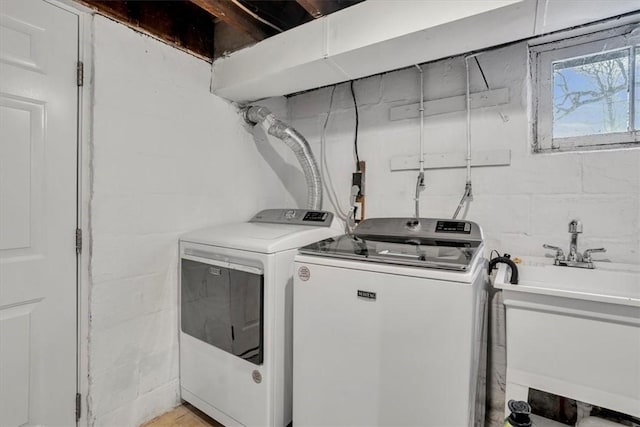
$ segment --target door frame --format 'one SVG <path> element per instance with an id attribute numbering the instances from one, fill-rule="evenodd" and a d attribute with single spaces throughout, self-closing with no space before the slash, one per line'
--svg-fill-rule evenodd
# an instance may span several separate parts
<path id="1" fill-rule="evenodd" d="M 82 230 L 82 250 L 76 259 L 76 328 L 77 332 L 76 357 L 76 381 L 77 393 L 81 393 L 81 416 L 75 425 L 82 426 L 89 425 L 88 397 L 89 387 L 89 341 L 90 273 L 91 232 L 90 223 L 92 137 L 93 62 L 93 10 L 72 0 L 42 0 L 77 16 L 78 20 L 78 38 L 77 42 L 78 60 L 83 63 L 83 85 L 78 87 L 77 104 L 77 178 L 76 210 L 77 226 Z"/>

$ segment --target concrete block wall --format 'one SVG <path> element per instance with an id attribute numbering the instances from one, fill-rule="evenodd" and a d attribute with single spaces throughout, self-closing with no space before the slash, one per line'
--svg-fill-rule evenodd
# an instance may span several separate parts
<path id="1" fill-rule="evenodd" d="M 234 106 L 209 93 L 210 64 L 100 16 L 96 16 L 94 26 L 94 94 L 91 166 L 92 182 L 90 206 L 90 263 L 89 424 L 97 426 L 134 426 L 169 409 L 178 403 L 177 300 L 177 242 L 179 234 L 205 226 L 247 219 L 261 208 L 293 205 L 293 200 L 273 167 L 266 162 Z"/>
<path id="2" fill-rule="evenodd" d="M 511 150 L 511 165 L 505 166 L 472 168 L 474 199 L 464 213 L 465 218 L 479 222 L 485 231 L 488 248 L 519 255 L 544 256 L 543 242 L 568 247 L 567 223 L 574 217 L 581 218 L 585 230 L 580 239 L 580 248 L 605 246 L 608 251 L 596 258 L 625 263 L 640 264 L 640 148 L 614 150 L 545 154 L 533 154 L 531 148 L 527 56 L 526 44 L 521 43 L 482 54 L 478 58 L 490 89 L 509 88 L 510 102 L 504 105 L 472 110 L 471 121 L 472 149 L 477 150 L 506 149 Z M 367 216 L 413 215 L 416 171 L 390 172 L 390 158 L 419 154 L 419 118 L 389 121 L 389 108 L 419 102 L 419 77 L 417 69 L 409 68 L 356 81 L 354 87 L 359 107 L 359 155 L 367 162 L 366 189 Z M 346 209 L 354 160 L 354 110 L 348 83 L 336 86 L 329 122 L 325 134 L 328 165 L 340 199 Z M 464 190 L 465 168 L 426 170 L 426 188 L 421 197 L 421 215 L 451 217 Z M 309 141 L 317 156 L 320 152 L 320 139 L 333 88 L 326 87 L 288 98 L 288 119 Z M 425 154 L 466 151 L 466 112 L 459 112 L 425 117 Z M 425 100 L 433 100 L 465 94 L 465 70 L 463 58 L 459 57 L 424 65 Z M 488 90 L 475 61 L 470 60 L 471 92 Z"/>
<path id="3" fill-rule="evenodd" d="M 486 85 L 475 60 L 470 61 L 470 92 L 502 88 L 509 88 L 510 103 L 471 111 L 471 146 L 475 150 L 507 149 L 511 151 L 511 164 L 507 166 L 472 168 L 473 199 L 460 216 L 477 222 L 484 228 L 487 248 L 510 253 L 514 256 L 544 256 L 543 242 L 568 248 L 567 223 L 576 216 L 583 221 L 584 231 L 579 240 L 579 248 L 606 247 L 608 252 L 593 258 L 633 264 L 640 264 L 640 148 L 632 149 L 551 154 L 533 154 L 531 148 L 527 45 L 520 43 L 482 54 L 477 59 L 487 80 Z M 389 121 L 389 108 L 419 102 L 419 73 L 415 67 L 355 81 L 354 88 L 359 107 L 359 129 L 358 144 L 360 159 L 366 161 L 366 216 L 410 216 L 414 214 L 414 196 L 417 171 L 390 172 L 390 158 L 419 154 L 419 119 Z M 349 87 L 347 83 L 335 87 L 329 121 L 325 132 L 327 163 L 343 209 L 347 209 L 348 198 L 354 166 L 354 110 Z M 464 168 L 425 171 L 427 189 L 421 195 L 420 212 L 423 217 L 452 217 L 463 192 L 466 172 Z M 309 141 L 317 156 L 321 151 L 320 144 L 323 125 L 330 107 L 332 87 L 327 87 L 288 98 L 289 120 Z M 491 399 L 489 417 L 493 425 L 502 425 L 505 361 L 504 319 L 500 293 L 492 297 L 491 342 L 489 390 Z M 425 154 L 435 153 L 462 152 L 466 151 L 466 111 L 454 112 L 425 118 Z M 463 58 L 457 57 L 424 65 L 425 101 L 465 95 L 465 66 Z M 296 200 L 303 200 L 303 194 L 295 194 Z M 324 209 L 335 209 L 326 201 Z"/>
<path id="4" fill-rule="evenodd" d="M 542 242 L 568 245 L 566 225 L 574 217 L 580 217 L 585 225 L 581 246 L 607 246 L 608 252 L 599 258 L 620 262 L 639 263 L 639 239 L 640 150 L 634 149 L 556 154 L 532 154 L 531 149 L 526 44 L 518 44 L 481 55 L 478 59 L 491 89 L 507 87 L 510 92 L 510 103 L 500 106 L 473 110 L 471 124 L 473 150 L 510 149 L 511 166 L 472 168 L 474 197 L 465 216 L 480 223 L 484 228 L 490 248 L 522 255 L 543 255 Z M 369 216 L 412 215 L 416 171 L 390 172 L 389 162 L 393 156 L 417 155 L 419 151 L 419 119 L 389 121 L 389 108 L 417 102 L 419 98 L 419 77 L 416 69 L 406 69 L 357 81 L 354 86 L 360 114 L 359 143 L 360 158 L 367 161 L 367 212 Z M 353 161 L 354 113 L 348 84 L 341 84 L 335 90 L 331 115 L 325 136 L 329 166 L 341 200 L 346 204 Z M 452 216 L 464 188 L 465 169 L 427 170 L 426 175 L 427 189 L 422 193 L 421 212 L 424 216 Z M 332 87 L 327 87 L 289 98 L 289 119 L 309 140 L 315 152 L 320 153 L 320 134 L 328 110 Z M 425 154 L 465 150 L 466 115 L 464 111 L 427 117 L 425 121 Z M 462 57 L 425 65 L 425 99 L 430 100 L 465 94 L 465 71 Z M 470 61 L 471 92 L 487 90 L 475 61 Z"/>

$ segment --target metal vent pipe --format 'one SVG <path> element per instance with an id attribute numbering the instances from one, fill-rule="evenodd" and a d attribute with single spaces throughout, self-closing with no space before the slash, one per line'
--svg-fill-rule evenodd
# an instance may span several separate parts
<path id="1" fill-rule="evenodd" d="M 268 108 L 260 106 L 252 106 L 244 109 L 244 118 L 246 122 L 253 125 L 260 124 L 267 134 L 271 135 L 281 140 L 292 150 L 301 166 L 304 174 L 307 186 L 307 209 L 320 210 L 322 207 L 322 183 L 320 173 L 315 159 L 308 143 L 304 137 L 292 127 L 278 119 L 272 114 Z"/>

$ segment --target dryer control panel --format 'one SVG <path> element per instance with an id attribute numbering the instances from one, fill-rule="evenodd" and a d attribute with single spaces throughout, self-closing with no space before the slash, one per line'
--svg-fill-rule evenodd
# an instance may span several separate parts
<path id="1" fill-rule="evenodd" d="M 284 224 L 309 225 L 319 227 L 330 227 L 333 220 L 333 213 L 324 211 L 319 211 L 299 209 L 267 209 L 257 213 L 249 222 Z"/>

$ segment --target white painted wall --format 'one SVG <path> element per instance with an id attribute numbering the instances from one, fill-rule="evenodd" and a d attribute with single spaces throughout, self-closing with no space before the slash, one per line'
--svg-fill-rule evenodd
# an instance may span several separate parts
<path id="1" fill-rule="evenodd" d="M 89 383 L 89 425 L 134 426 L 178 404 L 177 323 L 177 239 L 181 233 L 204 226 L 247 219 L 261 208 L 293 206 L 293 202 L 281 179 L 263 157 L 233 106 L 209 92 L 211 66 L 207 63 L 105 18 L 96 15 L 94 31 L 95 76 L 93 105 L 92 182 L 90 209 L 91 224 Z"/>
<path id="2" fill-rule="evenodd" d="M 608 252 L 593 258 L 633 264 L 640 264 L 640 149 L 556 154 L 532 154 L 530 149 L 526 44 L 522 43 L 484 54 L 478 58 L 491 89 L 509 88 L 512 100 L 506 105 L 472 111 L 472 145 L 474 150 L 509 149 L 512 157 L 510 166 L 473 168 L 472 173 L 474 199 L 462 217 L 478 222 L 484 229 L 487 248 L 518 255 L 544 256 L 543 242 L 568 248 L 567 223 L 576 216 L 583 221 L 584 231 L 579 240 L 579 249 L 606 247 Z M 419 101 L 419 70 L 412 68 L 359 80 L 355 84 L 360 116 L 359 145 L 360 159 L 367 161 L 366 184 L 366 212 L 368 217 L 411 216 L 415 213 L 413 201 L 417 171 L 390 172 L 390 158 L 419 154 L 419 119 L 389 121 L 389 108 Z M 353 147 L 354 111 L 348 84 L 337 86 L 332 111 L 326 133 L 326 147 L 329 166 L 341 201 L 346 209 L 354 162 Z M 426 170 L 426 188 L 421 197 L 420 216 L 449 218 L 453 215 L 464 189 L 466 170 L 462 169 Z M 310 142 L 315 153 L 320 153 L 321 130 L 328 110 L 331 91 L 329 87 L 288 98 L 289 120 Z M 505 358 L 504 319 L 501 295 L 497 293 L 492 300 L 490 367 L 491 425 L 502 425 Z M 425 154 L 466 150 L 466 113 L 463 111 L 425 118 Z M 462 57 L 425 65 L 425 100 L 432 100 L 465 94 L 465 71 Z M 471 92 L 487 90 L 477 66 L 471 61 Z M 333 209 L 325 201 L 325 209 Z"/>

